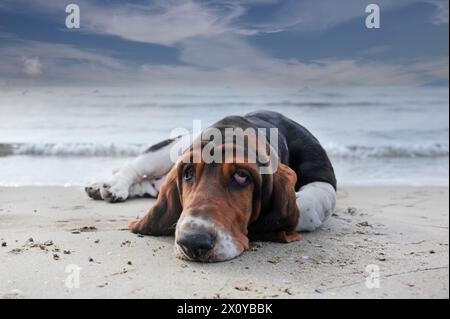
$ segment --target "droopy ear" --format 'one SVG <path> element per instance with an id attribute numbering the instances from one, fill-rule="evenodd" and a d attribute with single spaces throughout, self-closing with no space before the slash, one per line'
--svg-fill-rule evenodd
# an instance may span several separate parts
<path id="1" fill-rule="evenodd" d="M 177 222 L 182 211 L 182 207 L 180 199 L 180 196 L 177 184 L 177 169 L 173 168 L 168 174 L 165 182 L 162 186 L 156 201 L 148 212 L 143 218 L 129 222 L 128 228 L 134 233 L 157 236 L 162 235 L 170 235 L 174 233 L 176 222 Z"/>
<path id="2" fill-rule="evenodd" d="M 299 217 L 299 210 L 296 203 L 296 199 L 295 186 L 297 179 L 295 172 L 286 165 L 280 163 L 277 170 L 268 182 L 273 184 L 265 189 L 272 189 L 271 195 L 267 194 L 271 198 L 264 205 L 261 210 L 259 217 L 255 222 L 249 225 L 249 236 L 251 240 L 261 240 L 287 243 L 290 242 L 300 240 L 300 235 L 295 231 Z"/>

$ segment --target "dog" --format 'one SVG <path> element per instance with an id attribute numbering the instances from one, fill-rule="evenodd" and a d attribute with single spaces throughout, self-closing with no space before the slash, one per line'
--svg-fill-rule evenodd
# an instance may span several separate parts
<path id="1" fill-rule="evenodd" d="M 306 128 L 279 113 L 267 111 L 259 111 L 242 116 L 229 116 L 207 128 L 195 139 L 185 135 L 166 140 L 151 147 L 141 155 L 115 173 L 107 182 L 94 184 L 85 189 L 90 198 L 112 202 L 121 202 L 133 197 L 149 196 L 156 197 L 156 201 L 144 217 L 130 222 L 129 229 L 135 233 L 157 236 L 175 235 L 175 253 L 178 258 L 194 261 L 206 262 L 225 261 L 236 257 L 249 248 L 249 240 L 257 240 L 287 243 L 300 240 L 299 232 L 316 230 L 335 210 L 337 184 L 333 167 L 325 151 L 318 141 Z M 245 131 L 249 130 L 260 131 L 276 130 L 276 140 L 263 139 L 266 143 L 255 137 L 246 136 L 255 143 L 251 146 L 238 144 L 235 136 L 232 140 L 221 137 L 213 142 L 213 149 L 209 144 L 218 133 L 225 133 L 228 129 Z M 207 148 L 214 150 L 213 160 L 203 158 Z M 257 160 L 249 161 L 249 154 L 257 155 Z M 176 146 L 180 150 L 175 157 L 172 149 Z M 223 156 L 221 161 L 215 160 L 217 155 Z M 269 166 L 276 167 L 270 171 Z"/>

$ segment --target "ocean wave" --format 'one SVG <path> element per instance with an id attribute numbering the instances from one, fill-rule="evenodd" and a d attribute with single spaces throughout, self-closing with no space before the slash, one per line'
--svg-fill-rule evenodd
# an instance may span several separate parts
<path id="1" fill-rule="evenodd" d="M 360 107 L 381 106 L 387 106 L 386 104 L 375 102 L 360 101 L 350 102 L 345 102 L 313 101 L 308 101 L 302 102 L 286 100 L 281 101 L 271 102 L 265 103 L 265 106 L 272 107 L 284 107 L 288 106 L 295 107 L 309 107 L 316 108 L 339 107 Z"/>
<path id="2" fill-rule="evenodd" d="M 31 156 L 62 157 L 131 157 L 139 155 L 147 149 L 149 145 L 137 144 L 120 145 L 112 144 L 72 143 L 12 143 L 10 144 L 0 144 L 0 156 L 12 156 L 16 155 Z M 449 156 L 449 146 L 444 144 L 416 145 L 389 145 L 373 146 L 351 145 L 340 145 L 333 143 L 323 145 L 330 157 L 339 158 L 422 158 L 436 158 Z"/>
<path id="3" fill-rule="evenodd" d="M 105 144 L 77 143 L 45 143 L 30 144 L 24 143 L 22 144 L 19 143 L 15 144 L 0 144 L 0 156 L 22 155 L 33 156 L 62 157 L 66 156 L 81 157 L 130 157 L 139 155 L 146 149 L 146 145 L 134 144 L 125 145 Z"/>
<path id="4" fill-rule="evenodd" d="M 329 144 L 324 146 L 329 156 L 339 158 L 432 158 L 449 157 L 449 146 L 437 143 L 433 144 L 427 145 L 388 145 L 374 146 L 348 145 L 344 146 L 335 144 Z"/>
<path id="5" fill-rule="evenodd" d="M 388 106 L 390 105 L 377 102 L 360 101 L 350 102 L 308 101 L 285 100 L 268 102 L 241 101 L 231 101 L 219 102 L 211 100 L 206 102 L 200 102 L 196 101 L 190 102 L 150 102 L 126 104 L 125 107 L 130 108 L 149 108 L 153 107 L 170 108 L 208 108 L 215 107 L 219 108 L 228 107 L 253 107 L 253 106 L 261 108 L 284 107 L 298 107 L 300 108 L 305 107 L 316 108 L 339 107 L 355 107 Z"/>

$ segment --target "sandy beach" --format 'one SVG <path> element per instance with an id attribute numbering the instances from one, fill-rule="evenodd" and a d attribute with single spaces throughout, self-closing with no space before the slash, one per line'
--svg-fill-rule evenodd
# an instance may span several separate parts
<path id="1" fill-rule="evenodd" d="M 173 237 L 140 237 L 125 230 L 128 220 L 144 214 L 152 203 L 152 199 L 140 199 L 114 205 L 88 199 L 80 187 L 13 187 L 0 189 L 0 298 L 449 298 L 449 189 L 444 187 L 378 187 L 344 188 L 339 190 L 337 211 L 318 232 L 303 234 L 303 241 L 290 244 L 253 243 L 251 249 L 232 261 L 212 264 L 193 263 L 175 259 L 173 251 Z M 81 267 L 78 288 L 65 285 L 73 267 Z M 379 269 L 379 273 L 366 272 L 368 264 L 371 271 Z"/>

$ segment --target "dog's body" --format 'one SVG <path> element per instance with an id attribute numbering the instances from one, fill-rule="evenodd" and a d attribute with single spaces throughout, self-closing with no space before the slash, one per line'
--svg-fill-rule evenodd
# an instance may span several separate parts
<path id="1" fill-rule="evenodd" d="M 176 233 L 177 241 L 176 247 L 179 255 L 184 258 L 207 261 L 225 260 L 235 257 L 248 247 L 248 238 L 288 242 L 299 239 L 293 232 L 315 230 L 331 215 L 336 203 L 336 181 L 332 165 L 325 151 L 315 137 L 302 126 L 278 113 L 263 111 L 241 116 L 227 117 L 205 130 L 200 138 L 203 146 L 211 138 L 203 136 L 212 128 L 223 132 L 228 128 L 278 130 L 277 150 L 278 170 L 272 174 L 262 176 L 256 173 L 261 164 L 233 157 L 233 165 L 212 163 L 185 164 L 182 159 L 192 158 L 196 151 L 188 135 L 164 141 L 149 148 L 146 152 L 114 174 L 109 181 L 87 187 L 86 191 L 91 198 L 114 202 L 123 201 L 130 197 L 145 196 L 159 197 L 148 214 L 143 219 L 130 223 L 130 229 L 135 232 L 156 235 Z M 175 145 L 183 150 L 176 164 L 171 157 L 171 150 Z M 219 146 L 224 149 L 237 147 L 223 140 Z M 258 148 L 255 152 L 267 154 L 267 149 Z M 190 178 L 185 178 L 187 166 Z M 204 233 L 214 234 L 205 239 Z M 170 227 L 177 223 L 176 230 Z M 240 183 L 244 184 L 236 186 L 236 180 Z"/>

